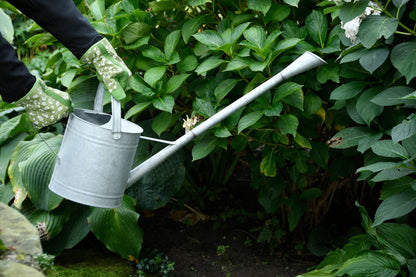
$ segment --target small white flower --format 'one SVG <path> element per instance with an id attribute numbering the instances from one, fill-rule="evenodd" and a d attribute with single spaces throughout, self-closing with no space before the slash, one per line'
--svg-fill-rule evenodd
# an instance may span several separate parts
<path id="1" fill-rule="evenodd" d="M 187 114 L 186 119 L 186 120 L 184 119 L 183 127 L 185 130 L 185 132 L 187 132 L 191 130 L 199 121 L 197 117 L 198 116 L 194 116 L 190 118 L 189 118 Z"/>
<path id="2" fill-rule="evenodd" d="M 341 28 L 345 30 L 345 36 L 350 39 L 351 42 L 354 43 L 357 37 L 360 25 L 363 19 L 369 16 L 370 15 L 381 15 L 380 8 L 375 2 L 370 1 L 368 5 L 369 5 L 362 14 L 358 16 L 352 20 L 345 23 L 341 21 Z M 343 0 L 346 2 L 350 2 L 352 0 Z M 358 1 L 360 0 L 354 0 L 354 3 Z"/>

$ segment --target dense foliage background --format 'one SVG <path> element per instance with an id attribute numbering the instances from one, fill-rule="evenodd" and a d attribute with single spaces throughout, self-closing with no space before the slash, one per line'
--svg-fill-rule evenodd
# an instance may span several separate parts
<path id="1" fill-rule="evenodd" d="M 134 261 L 140 253 L 143 233 L 137 223 L 140 211 L 158 209 L 176 199 L 175 205 L 186 203 L 210 215 L 219 223 L 231 219 L 254 223 L 258 243 L 268 243 L 271 251 L 287 241 L 299 250 L 306 249 L 318 256 L 326 256 L 319 268 L 303 276 L 416 276 L 416 232 L 415 228 L 416 186 L 415 176 L 416 136 L 415 98 L 416 54 L 415 28 L 416 6 L 413 0 L 373 1 L 241 0 L 208 0 L 120 1 L 89 0 L 74 2 L 101 34 L 108 38 L 134 74 L 122 102 L 124 117 L 141 125 L 149 137 L 176 138 L 184 133 L 184 119 L 189 127 L 202 121 L 277 73 L 306 50 L 316 53 L 327 61 L 326 65 L 298 76 L 271 90 L 200 137 L 187 149 L 167 161 L 128 191 L 121 207 L 117 209 L 91 208 L 70 203 L 46 189 L 56 158 L 38 136 L 24 113 L 12 104 L 0 102 L 0 200 L 17 207 L 34 224 L 45 222 L 47 229 L 43 243 L 47 251 L 56 254 L 75 245 L 91 231 L 111 250 Z M 54 87 L 68 90 L 76 107 L 91 108 L 97 82 L 93 72 L 79 61 L 54 38 L 6 3 L 2 2 L 1 20 L 11 17 L 14 24 L 3 24 L 21 59 L 27 61 L 28 67 Z M 58 152 L 66 120 L 42 130 L 43 138 Z M 146 141 L 140 142 L 135 163 L 139 163 L 163 146 Z M 350 228 L 361 221 L 363 229 Z"/>

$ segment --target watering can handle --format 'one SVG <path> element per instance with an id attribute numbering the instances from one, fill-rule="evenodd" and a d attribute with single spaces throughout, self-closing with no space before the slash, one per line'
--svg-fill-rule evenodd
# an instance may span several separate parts
<path id="1" fill-rule="evenodd" d="M 121 137 L 121 107 L 120 102 L 116 100 L 111 96 L 112 116 L 112 129 L 113 139 L 120 139 Z M 103 112 L 104 93 L 105 91 L 102 83 L 100 82 L 97 88 L 96 96 L 94 102 L 94 111 L 101 112 Z"/>

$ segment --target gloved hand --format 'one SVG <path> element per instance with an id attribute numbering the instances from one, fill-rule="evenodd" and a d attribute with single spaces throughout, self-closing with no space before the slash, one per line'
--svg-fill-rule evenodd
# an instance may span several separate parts
<path id="1" fill-rule="evenodd" d="M 24 106 L 32 122 L 39 127 L 44 127 L 55 123 L 64 117 L 67 117 L 72 109 L 71 101 L 68 93 L 49 87 L 40 79 L 36 77 L 36 82 L 28 93 L 21 99 L 16 102 L 17 105 Z"/>
<path id="2" fill-rule="evenodd" d="M 131 73 L 123 61 L 118 55 L 108 40 L 104 38 L 90 47 L 87 51 L 81 58 L 81 62 L 94 66 L 97 71 L 97 77 L 103 84 L 106 89 L 118 102 L 126 97 L 124 90 L 131 75 Z"/>

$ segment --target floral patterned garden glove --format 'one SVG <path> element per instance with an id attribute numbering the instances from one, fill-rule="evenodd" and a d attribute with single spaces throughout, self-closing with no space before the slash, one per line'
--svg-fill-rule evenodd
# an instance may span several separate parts
<path id="1" fill-rule="evenodd" d="M 67 117 L 72 109 L 71 101 L 68 93 L 48 87 L 40 78 L 36 78 L 36 82 L 29 92 L 21 99 L 16 102 L 17 105 L 24 106 L 32 122 L 39 127 L 44 127 L 55 123 L 63 117 Z"/>
<path id="2" fill-rule="evenodd" d="M 94 66 L 97 71 L 97 77 L 108 91 L 118 102 L 126 97 L 124 90 L 131 75 L 131 73 L 123 61 L 118 55 L 108 40 L 104 38 L 90 47 L 87 51 L 81 58 L 81 62 Z"/>

